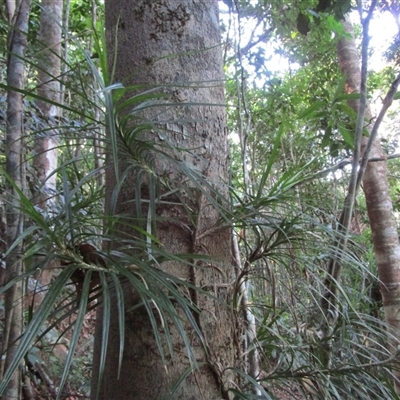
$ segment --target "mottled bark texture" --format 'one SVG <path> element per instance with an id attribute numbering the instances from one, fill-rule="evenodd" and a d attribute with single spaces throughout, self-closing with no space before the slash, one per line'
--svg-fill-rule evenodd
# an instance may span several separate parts
<path id="1" fill-rule="evenodd" d="M 9 88 L 7 96 L 6 160 L 6 172 L 13 181 L 14 186 L 7 182 L 7 189 L 6 214 L 7 222 L 6 241 L 9 249 L 23 231 L 23 217 L 20 211 L 19 195 L 17 189 L 23 190 L 22 168 L 23 152 L 22 139 L 24 135 L 23 126 L 23 97 L 21 93 L 12 90 L 12 88 L 23 89 L 25 81 L 24 59 L 27 43 L 28 20 L 31 4 L 30 0 L 22 0 L 13 17 L 14 25 L 10 30 L 8 39 L 9 47 L 9 52 L 7 68 L 7 84 Z M 18 281 L 5 294 L 5 323 L 3 347 L 2 354 L 6 353 L 5 368 L 9 365 L 14 358 L 19 342 L 19 338 L 22 332 L 23 319 L 22 306 L 22 281 Z M 22 264 L 21 259 L 22 247 L 20 243 L 11 251 L 6 259 L 6 280 L 9 281 L 22 273 Z M 11 400 L 20 398 L 20 372 L 18 368 L 14 373 L 3 396 L 3 399 Z"/>
<path id="2" fill-rule="evenodd" d="M 38 107 L 41 111 L 44 123 L 44 129 L 35 136 L 33 165 L 36 171 L 39 182 L 42 189 L 40 194 L 36 194 L 35 202 L 39 204 L 42 208 L 46 208 L 46 199 L 54 194 L 52 193 L 47 193 L 55 190 L 56 182 L 56 174 L 51 175 L 57 166 L 58 150 L 57 145 L 58 143 L 57 132 L 59 109 L 54 103 L 60 103 L 60 81 L 61 51 L 62 18 L 63 0 L 42 0 L 40 6 L 41 6 L 40 27 L 38 38 L 40 48 L 37 53 L 38 59 L 37 94 L 43 98 L 37 101 Z"/>
<path id="3" fill-rule="evenodd" d="M 363 188 L 366 200 L 380 282 L 380 288 L 383 300 L 385 318 L 389 327 L 389 333 L 393 340 L 389 340 L 392 353 L 396 352 L 400 337 L 400 247 L 396 223 L 393 213 L 392 201 L 390 197 L 386 161 L 379 162 L 369 162 L 363 180 Z M 351 25 L 347 20 L 344 24 L 345 29 L 352 37 L 349 39 L 343 38 L 339 41 L 338 48 L 339 61 L 342 72 L 346 74 L 346 93 L 358 92 L 361 80 L 361 75 L 359 55 L 353 38 L 353 30 Z M 384 158 L 379 139 L 374 141 L 369 157 L 379 157 Z M 372 118 L 371 111 L 368 106 L 365 113 L 366 129 L 370 131 Z M 393 371 L 397 379 L 395 383 L 397 393 L 400 393 L 400 372 Z M 362 136 L 361 149 L 363 154 L 368 141 L 368 137 Z M 358 101 L 351 101 L 351 105 L 355 111 L 358 111 Z"/>
<path id="4" fill-rule="evenodd" d="M 160 146 L 168 142 L 174 146 L 189 149 L 180 153 L 170 152 L 171 156 L 198 173 L 210 184 L 226 195 L 228 178 L 228 162 L 227 133 L 224 106 L 224 92 L 217 0 L 160 0 L 154 1 L 106 0 L 106 34 L 111 64 L 116 63 L 114 82 L 121 82 L 125 85 L 140 84 L 155 86 L 164 86 L 163 91 L 171 106 L 151 110 L 145 115 L 165 131 L 148 131 L 145 137 Z M 170 197 L 170 204 L 157 204 L 157 223 L 153 233 L 161 240 L 164 249 L 173 253 L 204 253 L 212 259 L 209 263 L 199 262 L 195 268 L 174 262 L 162 263 L 163 270 L 192 282 L 217 298 L 192 293 L 192 300 L 200 310 L 196 318 L 206 342 L 205 349 L 190 324 L 186 324 L 193 352 L 201 367 L 188 374 L 172 398 L 177 399 L 215 399 L 228 398 L 226 391 L 233 376 L 226 368 L 234 366 L 235 347 L 232 316 L 229 308 L 231 289 L 227 283 L 232 279 L 230 229 L 216 229 L 220 214 L 199 191 L 196 201 L 189 194 L 191 185 L 183 172 L 164 159 L 157 158 L 154 164 L 158 175 L 166 178 L 171 189 L 181 191 L 182 197 Z M 191 369 L 184 344 L 175 329 L 171 326 L 174 350 L 173 359 L 168 359 L 165 367 L 161 361 L 146 311 L 141 308 L 127 314 L 125 354 L 120 376 L 118 380 L 119 327 L 114 319 L 111 325 L 110 340 L 100 399 L 166 399 L 184 372 Z M 140 193 L 135 192 L 135 176 L 130 175 L 120 191 L 116 213 L 135 218 L 134 199 L 139 195 L 145 198 L 148 191 L 144 181 Z M 106 198 L 109 205 L 117 181 L 112 168 L 108 168 L 106 179 Z M 98 364 L 101 333 L 98 329 L 96 336 L 94 365 Z M 121 154 L 118 161 L 121 173 L 128 167 L 129 161 Z M 95 392 L 96 377 L 92 388 Z M 186 190 L 182 189 L 186 180 Z M 185 206 L 178 204 L 187 201 Z"/>

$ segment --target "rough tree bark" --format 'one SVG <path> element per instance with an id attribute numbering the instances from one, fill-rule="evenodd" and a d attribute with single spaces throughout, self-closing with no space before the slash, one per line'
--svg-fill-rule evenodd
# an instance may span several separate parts
<path id="1" fill-rule="evenodd" d="M 8 249 L 12 246 L 23 230 L 23 217 L 20 211 L 18 189 L 23 191 L 23 145 L 22 141 L 24 136 L 23 101 L 22 94 L 12 90 L 12 88 L 23 89 L 25 81 L 24 57 L 27 46 L 28 22 L 31 4 L 30 0 L 22 0 L 12 17 L 15 22 L 9 33 L 9 53 L 7 67 L 7 84 L 10 88 L 7 94 L 7 117 L 6 140 L 6 171 L 15 186 L 7 184 L 7 198 L 6 209 L 7 227 L 6 238 Z M 3 355 L 6 351 L 5 368 L 11 363 L 18 346 L 18 340 L 22 332 L 23 317 L 22 306 L 23 282 L 19 281 L 5 293 L 5 311 L 6 317 L 4 334 Z M 6 282 L 22 274 L 22 264 L 21 259 L 22 245 L 21 243 L 14 247 L 6 259 Z M 20 371 L 16 369 L 2 398 L 9 400 L 20 398 Z"/>
<path id="2" fill-rule="evenodd" d="M 161 135 L 151 131 L 146 135 L 161 145 L 167 141 L 175 146 L 192 150 L 181 154 L 181 162 L 200 173 L 208 182 L 227 194 L 228 164 L 227 133 L 224 107 L 214 105 L 224 103 L 224 89 L 217 0 L 162 0 L 152 1 L 106 0 L 106 33 L 109 55 L 115 55 L 110 64 L 116 63 L 114 81 L 125 85 L 142 84 L 154 86 L 163 85 L 170 102 L 183 105 L 155 110 L 150 118 L 165 129 Z M 200 253 L 209 255 L 213 261 L 195 268 L 175 263 L 162 264 L 165 270 L 210 291 L 219 301 L 198 293 L 191 297 L 201 311 L 198 316 L 198 323 L 206 341 L 206 348 L 197 340 L 193 332 L 189 335 L 200 369 L 193 370 L 182 382 L 173 399 L 212 399 L 230 398 L 226 391 L 233 377 L 227 368 L 234 366 L 235 341 L 233 334 L 233 322 L 228 305 L 230 301 L 230 287 L 228 283 L 232 278 L 230 229 L 215 229 L 221 216 L 200 193 L 194 212 L 196 223 L 180 205 L 158 205 L 157 216 L 165 221 L 157 224 L 156 234 L 165 249 L 174 253 Z M 112 321 L 105 373 L 101 389 L 100 399 L 167 399 L 172 387 L 190 366 L 184 345 L 177 332 L 174 332 L 174 361 L 169 360 L 166 369 L 161 361 L 146 312 L 139 310 L 127 314 L 125 354 L 120 377 L 117 377 L 119 344 L 117 321 Z M 116 211 L 118 215 L 130 215 L 134 222 L 135 177 L 131 175 L 121 189 Z M 155 162 L 159 174 L 168 178 L 171 188 L 178 189 L 186 177 L 169 163 Z M 93 399 L 95 395 L 101 336 L 100 328 L 96 333 L 94 365 Z M 106 200 L 109 204 L 117 181 L 110 167 L 106 175 Z M 118 161 L 121 173 L 129 166 L 129 160 L 124 160 L 121 156 Z"/>
<path id="3" fill-rule="evenodd" d="M 375 256 L 377 264 L 384 310 L 390 336 L 393 340 L 389 339 L 389 343 L 392 353 L 396 353 L 400 337 L 400 247 L 396 223 L 393 213 L 393 208 L 389 190 L 386 161 L 368 163 L 363 180 L 363 185 L 372 234 Z M 338 53 L 341 70 L 347 77 L 345 89 L 347 93 L 359 93 L 361 80 L 360 57 L 353 36 L 353 29 L 350 21 L 344 21 L 344 29 L 351 35 L 351 39 L 342 38 L 338 44 Z M 385 159 L 381 147 L 380 140 L 376 139 L 373 143 L 370 156 Z M 371 131 L 372 125 L 367 123 L 373 120 L 370 108 L 367 106 L 365 114 L 366 129 Z M 394 370 L 396 392 L 400 394 L 400 371 Z M 363 136 L 361 143 L 361 153 L 364 153 L 369 137 Z M 358 101 L 350 101 L 352 108 L 357 112 L 359 107 Z"/>

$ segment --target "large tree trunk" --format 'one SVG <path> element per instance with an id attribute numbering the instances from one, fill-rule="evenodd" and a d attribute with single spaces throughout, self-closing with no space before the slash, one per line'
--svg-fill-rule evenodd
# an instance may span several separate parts
<path id="1" fill-rule="evenodd" d="M 365 194 L 368 214 L 370 222 L 375 253 L 379 276 L 385 316 L 389 329 L 389 335 L 395 340 L 389 340 L 392 352 L 396 353 L 400 336 L 400 247 L 396 223 L 393 213 L 392 203 L 389 192 L 386 161 L 370 162 L 367 166 L 363 180 L 363 189 Z M 353 37 L 349 39 L 343 38 L 339 41 L 338 48 L 339 60 L 342 72 L 346 74 L 346 93 L 353 93 L 360 92 L 361 75 L 359 55 Z M 384 158 L 379 139 L 374 141 L 371 151 L 370 157 Z M 394 370 L 396 390 L 400 394 L 400 372 Z M 361 142 L 361 153 L 363 154 L 369 138 L 364 135 Z M 353 28 L 347 20 L 344 24 L 345 30 L 353 36 Z M 372 121 L 371 111 L 368 106 L 365 113 L 365 121 Z M 359 107 L 358 100 L 350 103 L 357 113 Z M 370 131 L 371 125 L 365 127 Z"/>
<path id="2" fill-rule="evenodd" d="M 9 49 L 10 53 L 7 66 L 7 83 L 11 89 L 16 87 L 16 91 L 9 89 L 7 95 L 7 118 L 6 145 L 6 171 L 14 185 L 7 183 L 7 200 L 6 204 L 7 226 L 6 239 L 8 249 L 12 246 L 23 231 L 23 217 L 20 211 L 20 207 L 18 190 L 23 190 L 24 181 L 23 162 L 23 146 L 22 139 L 24 135 L 23 102 L 23 96 L 17 90 L 24 88 L 25 78 L 24 57 L 27 46 L 28 21 L 31 3 L 29 0 L 22 0 L 12 17 L 15 23 L 9 33 Z M 5 314 L 6 318 L 4 334 L 3 350 L 2 354 L 6 353 L 5 368 L 12 362 L 16 353 L 23 325 L 22 299 L 23 281 L 18 281 L 5 293 Z M 6 260 L 6 281 L 12 280 L 23 272 L 21 258 L 23 244 L 19 243 L 9 254 Z M 20 398 L 20 372 L 18 368 L 14 373 L 3 396 L 4 399 L 11 400 Z"/>
<path id="3" fill-rule="evenodd" d="M 109 55 L 114 56 L 109 65 L 116 63 L 114 81 L 129 85 L 166 85 L 163 90 L 172 105 L 155 109 L 145 115 L 165 130 L 147 132 L 143 139 L 162 145 L 168 142 L 174 146 L 192 150 L 170 154 L 175 159 L 179 157 L 181 163 L 195 171 L 209 183 L 227 196 L 228 166 L 227 134 L 224 106 L 224 94 L 217 0 L 168 0 L 152 1 L 106 0 L 106 32 Z M 216 229 L 221 215 L 199 191 L 195 202 L 187 197 L 192 185 L 186 182 L 186 190 L 180 190 L 187 177 L 168 161 L 162 161 L 158 158 L 155 162 L 157 175 L 165 177 L 172 191 L 177 190 L 183 196 L 171 197 L 171 204 L 158 204 L 157 216 L 160 220 L 152 234 L 156 234 L 166 251 L 174 253 L 189 253 L 208 254 L 210 263 L 198 262 L 195 267 L 174 262 L 162 263 L 162 269 L 208 291 L 219 300 L 191 290 L 191 299 L 201 311 L 195 317 L 206 343 L 205 347 L 197 338 L 190 324 L 186 324 L 193 352 L 200 366 L 187 375 L 174 395 L 173 399 L 215 399 L 228 398 L 226 391 L 232 376 L 226 368 L 234 365 L 235 345 L 232 316 L 229 307 L 231 291 L 228 282 L 232 279 L 231 262 L 231 229 Z M 164 365 L 158 352 L 147 313 L 140 309 L 127 313 L 125 352 L 120 375 L 118 380 L 119 325 L 114 317 L 111 323 L 110 341 L 100 399 L 166 399 L 182 375 L 191 369 L 185 347 L 179 334 L 171 326 L 173 341 L 173 358 Z M 135 175 L 130 175 L 121 189 L 115 211 L 117 215 L 129 215 L 135 222 L 135 198 L 140 195 L 143 199 L 149 192 L 144 181 L 139 194 L 135 190 Z M 110 206 L 117 179 L 112 168 L 108 168 L 106 178 L 106 201 Z M 96 389 L 101 337 L 101 329 L 97 329 L 95 344 L 93 398 Z M 129 160 L 119 155 L 119 173 L 124 172 L 129 165 Z M 175 204 L 188 200 L 187 205 Z M 186 213 L 190 207 L 194 215 Z M 183 103 L 202 103 L 188 105 Z"/>

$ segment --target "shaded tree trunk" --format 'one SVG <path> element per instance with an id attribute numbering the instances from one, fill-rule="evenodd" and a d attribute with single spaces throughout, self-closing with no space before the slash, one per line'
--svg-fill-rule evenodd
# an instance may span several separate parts
<path id="1" fill-rule="evenodd" d="M 42 208 L 46 208 L 46 200 L 53 195 L 56 187 L 56 174 L 51 175 L 57 167 L 58 150 L 57 146 L 58 142 L 58 136 L 57 129 L 59 113 L 58 107 L 51 103 L 60 103 L 61 98 L 60 89 L 61 46 L 62 18 L 63 0 L 42 0 L 41 5 L 40 28 L 38 39 L 40 46 L 38 65 L 38 80 L 37 94 L 43 98 L 37 102 L 38 107 L 41 111 L 45 125 L 50 125 L 46 129 L 35 137 L 34 149 L 35 155 L 33 162 L 41 188 L 40 193 L 35 200 Z"/>
<path id="2" fill-rule="evenodd" d="M 63 0 L 41 0 L 40 28 L 38 38 L 39 43 L 37 77 L 37 94 L 42 98 L 36 102 L 43 122 L 43 131 L 35 134 L 33 147 L 34 153 L 33 164 L 38 182 L 34 187 L 33 200 L 35 204 L 44 210 L 51 210 L 51 202 L 55 195 L 57 174 L 53 172 L 57 169 L 58 155 L 58 129 L 60 109 L 55 104 L 61 104 L 61 84 L 60 80 Z M 53 261 L 50 267 L 42 270 L 37 278 L 42 285 L 48 285 L 52 278 L 55 264 Z M 40 304 L 41 296 L 36 296 L 36 305 Z"/>
<path id="3" fill-rule="evenodd" d="M 12 90 L 12 88 L 23 89 L 25 81 L 24 57 L 27 46 L 28 21 L 31 4 L 30 0 L 21 0 L 13 18 L 15 23 L 9 33 L 9 55 L 7 67 L 7 84 L 10 88 L 7 94 L 6 160 L 6 171 L 15 186 L 7 184 L 7 201 L 6 205 L 7 225 L 6 240 L 8 248 L 12 246 L 23 231 L 23 218 L 20 209 L 18 189 L 24 191 L 23 150 L 24 125 L 23 112 L 23 97 L 21 93 Z M 6 369 L 13 359 L 18 346 L 18 340 L 22 332 L 23 320 L 22 305 L 23 281 L 18 281 L 5 293 L 5 322 L 3 352 L 6 352 L 5 367 Z M 6 280 L 9 281 L 24 272 L 21 260 L 22 242 L 15 246 L 6 259 Z M 4 399 L 11 400 L 20 398 L 20 372 L 18 368 L 14 373 L 3 396 Z"/>
<path id="4" fill-rule="evenodd" d="M 217 1 L 173 0 L 148 1 L 106 0 L 106 27 L 108 54 L 117 57 L 108 64 L 116 63 L 114 81 L 129 85 L 165 85 L 163 90 L 171 106 L 156 108 L 146 116 L 162 129 L 145 133 L 145 140 L 153 140 L 156 145 L 162 146 L 167 143 L 173 146 L 188 149 L 179 154 L 171 150 L 171 157 L 193 170 L 227 197 L 228 167 L 227 133 L 225 116 L 224 103 L 224 87 Z M 228 398 L 227 390 L 233 377 L 227 368 L 234 366 L 235 340 L 233 334 L 234 326 L 229 308 L 231 291 L 228 282 L 232 280 L 231 251 L 231 229 L 216 228 L 220 220 L 220 214 L 199 191 L 196 202 L 188 198 L 187 191 L 191 185 L 184 173 L 171 163 L 155 159 L 156 174 L 166 178 L 172 191 L 182 193 L 174 200 L 182 205 L 158 204 L 156 217 L 160 220 L 154 231 L 166 251 L 174 253 L 190 253 L 205 254 L 211 258 L 209 263 L 197 262 L 195 267 L 175 262 L 161 264 L 164 270 L 210 292 L 214 298 L 192 291 L 190 300 L 201 310 L 195 317 L 206 342 L 204 346 L 186 324 L 192 348 L 200 367 L 192 370 L 184 345 L 176 330 L 171 326 L 175 359 L 168 359 L 164 365 L 158 352 L 148 315 L 141 309 L 127 313 L 125 352 L 120 375 L 118 380 L 119 327 L 115 316 L 111 324 L 110 338 L 105 371 L 100 395 L 100 399 L 166 399 L 180 378 L 184 378 L 174 395 L 173 399 L 215 399 Z M 135 221 L 134 199 L 149 192 L 145 182 L 141 186 L 141 193 L 136 192 L 135 175 L 127 175 L 114 210 L 117 215 L 128 215 Z M 96 391 L 101 337 L 101 319 L 98 315 L 94 360 L 93 399 Z M 118 178 L 110 167 L 106 175 L 106 200 L 109 209 Z M 129 168 L 129 159 L 124 159 L 121 154 L 118 160 L 120 176 Z M 193 214 L 186 213 L 190 207 Z"/>
<path id="5" fill-rule="evenodd" d="M 365 194 L 368 214 L 370 222 L 379 278 L 385 316 L 389 329 L 389 341 L 392 353 L 396 353 L 400 337 L 400 247 L 396 223 L 393 213 L 393 208 L 390 196 L 387 175 L 386 161 L 368 163 L 363 180 L 363 189 Z M 343 38 L 339 41 L 338 48 L 339 61 L 342 72 L 347 75 L 346 88 L 346 93 L 357 93 L 360 89 L 361 75 L 359 54 L 353 37 L 349 39 Z M 371 149 L 370 157 L 384 158 L 379 139 L 375 139 Z M 372 126 L 369 122 L 373 119 L 368 105 L 365 114 L 366 128 L 370 133 Z M 396 392 L 400 394 L 400 371 L 393 371 L 395 378 Z M 368 137 L 363 136 L 361 142 L 361 153 L 363 154 L 368 142 Z M 344 25 L 346 31 L 353 36 L 353 30 L 350 22 L 346 21 Z M 353 101 L 349 103 L 357 113 L 359 106 L 358 101 Z"/>

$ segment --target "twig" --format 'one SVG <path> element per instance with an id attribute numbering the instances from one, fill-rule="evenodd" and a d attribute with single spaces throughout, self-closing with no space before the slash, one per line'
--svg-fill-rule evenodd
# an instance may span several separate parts
<path id="1" fill-rule="evenodd" d="M 379 128 L 384 117 L 387 111 L 391 105 L 400 83 L 400 72 L 392 83 L 390 89 L 387 94 L 383 102 L 382 108 L 375 122 L 370 134 L 366 148 L 365 148 L 363 157 L 361 161 L 358 175 L 357 186 L 360 186 L 369 160 L 368 158 L 373 144 L 377 135 Z"/>
<path id="2" fill-rule="evenodd" d="M 57 394 L 57 390 L 53 382 L 47 374 L 44 369 L 42 365 L 39 361 L 36 361 L 34 365 L 42 380 L 46 383 L 53 398 L 57 398 L 58 392 Z"/>
<path id="3" fill-rule="evenodd" d="M 319 171 L 312 175 L 299 182 L 301 184 L 315 179 L 319 179 L 326 176 L 331 173 L 333 173 L 340 169 L 342 169 L 346 166 L 352 164 L 354 158 L 344 158 L 336 164 L 323 170 Z M 367 159 L 367 162 L 377 162 L 400 158 L 399 152 L 394 154 L 386 155 L 379 157 L 372 157 Z M 363 160 L 364 159 L 360 159 L 359 161 L 360 165 Z"/>
<path id="4" fill-rule="evenodd" d="M 23 382 L 22 388 L 23 396 L 24 400 L 33 400 L 35 399 L 35 395 L 33 391 L 31 381 L 28 375 L 25 375 L 24 378 L 24 384 Z"/>

